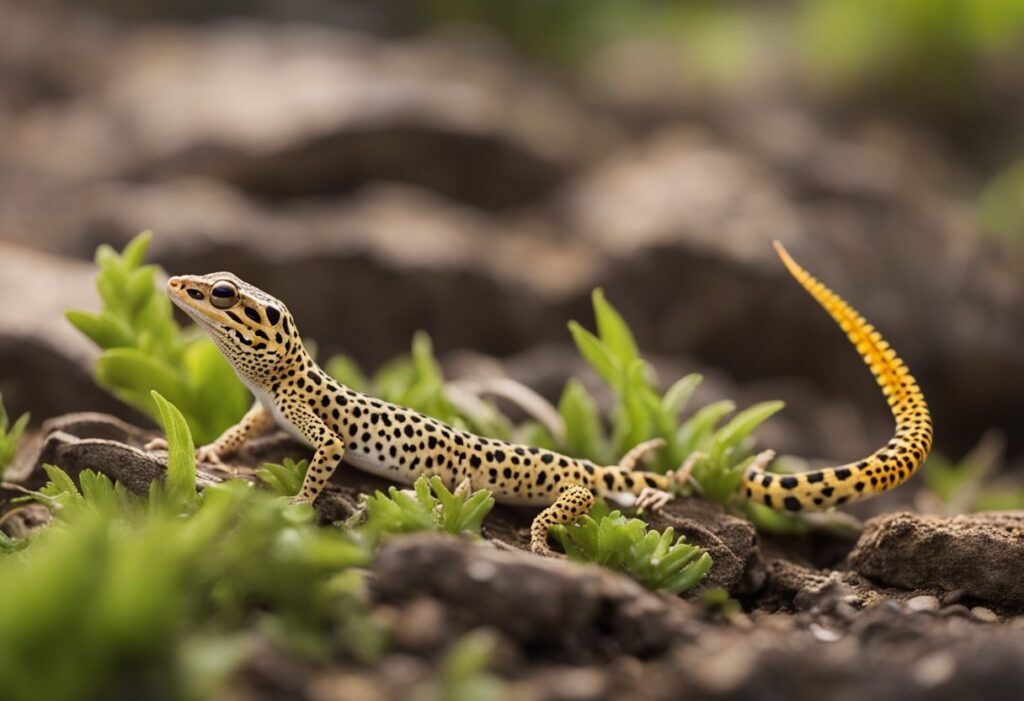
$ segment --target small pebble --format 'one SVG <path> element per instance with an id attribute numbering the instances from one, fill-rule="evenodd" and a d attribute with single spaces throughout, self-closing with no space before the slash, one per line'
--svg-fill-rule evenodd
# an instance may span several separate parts
<path id="1" fill-rule="evenodd" d="M 990 609 L 985 607 L 977 606 L 970 610 L 972 617 L 981 622 L 992 623 L 998 622 L 999 618 L 997 614 Z"/>
<path id="2" fill-rule="evenodd" d="M 946 593 L 942 598 L 941 602 L 942 606 L 949 606 L 958 603 L 962 599 L 966 592 L 962 589 L 957 589 Z"/>
<path id="3" fill-rule="evenodd" d="M 835 642 L 841 639 L 842 635 L 840 632 L 828 629 L 816 623 L 811 623 L 809 627 L 811 633 L 816 639 L 822 642 Z"/>
<path id="4" fill-rule="evenodd" d="M 911 669 L 912 678 L 920 685 L 926 687 L 933 687 L 947 682 L 955 674 L 957 665 L 955 656 L 946 651 L 940 651 L 929 655 L 919 660 Z"/>
<path id="5" fill-rule="evenodd" d="M 907 600 L 904 605 L 907 611 L 911 613 L 926 611 L 937 611 L 940 607 L 940 603 L 937 597 L 929 595 L 920 595 Z"/>

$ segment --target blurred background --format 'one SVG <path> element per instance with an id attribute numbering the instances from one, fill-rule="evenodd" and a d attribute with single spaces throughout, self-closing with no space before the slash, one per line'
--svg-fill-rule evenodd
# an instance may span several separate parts
<path id="1" fill-rule="evenodd" d="M 325 357 L 343 351 L 370 368 L 407 349 L 414 330 L 428 330 L 450 375 L 509 374 L 552 398 L 580 365 L 564 324 L 572 317 L 592 327 L 589 292 L 600 285 L 624 314 L 666 381 L 692 370 L 706 373 L 705 398 L 786 399 L 789 408 L 773 422 L 767 442 L 785 451 L 838 460 L 858 457 L 889 437 L 891 421 L 871 377 L 835 326 L 785 273 L 770 247 L 775 238 L 879 327 L 912 368 L 935 412 L 938 449 L 958 459 L 992 427 L 1006 435 L 1006 463 L 1024 461 L 1024 0 L 826 0 L 770 3 L 597 0 L 265 0 L 17 2 L 0 1 L 0 389 L 12 415 L 31 409 L 36 420 L 82 408 L 134 415 L 92 384 L 89 369 L 96 352 L 62 317 L 64 308 L 96 306 L 91 259 L 100 242 L 120 247 L 142 229 L 156 232 L 150 255 L 170 273 L 230 270 L 284 300 Z"/>

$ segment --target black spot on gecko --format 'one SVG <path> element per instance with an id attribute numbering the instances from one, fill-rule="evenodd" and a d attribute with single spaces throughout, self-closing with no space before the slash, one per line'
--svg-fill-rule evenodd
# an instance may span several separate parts
<path id="1" fill-rule="evenodd" d="M 244 310 L 243 310 L 247 317 L 256 323 L 262 323 L 262 318 L 258 311 L 250 307 L 244 307 Z"/>

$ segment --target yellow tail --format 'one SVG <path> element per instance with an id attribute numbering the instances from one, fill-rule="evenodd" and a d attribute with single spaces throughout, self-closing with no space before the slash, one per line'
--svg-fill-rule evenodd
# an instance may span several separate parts
<path id="1" fill-rule="evenodd" d="M 746 475 L 744 485 L 747 497 L 770 507 L 795 511 L 803 509 L 823 509 L 867 497 L 895 487 L 911 477 L 924 461 L 931 447 L 933 431 L 930 415 L 920 388 L 896 353 L 874 328 L 849 305 L 795 262 L 779 242 L 774 242 L 777 252 L 792 275 L 825 309 L 845 332 L 875 376 L 892 410 L 896 423 L 895 437 L 868 458 L 855 463 L 794 475 L 776 475 L 752 468 Z"/>

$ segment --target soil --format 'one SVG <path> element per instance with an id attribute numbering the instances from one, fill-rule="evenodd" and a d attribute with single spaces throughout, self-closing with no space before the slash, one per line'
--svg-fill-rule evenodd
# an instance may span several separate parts
<path id="1" fill-rule="evenodd" d="M 648 590 L 628 578 L 595 566 L 539 557 L 527 551 L 529 510 L 497 507 L 488 518 L 479 542 L 431 533 L 392 537 L 378 549 L 371 567 L 373 615 L 401 621 L 392 650 L 375 668 L 296 669 L 285 659 L 254 656 L 243 685 L 258 682 L 254 699 L 282 694 L 314 699 L 401 698 L 432 668 L 437 651 L 470 630 L 489 629 L 498 639 L 494 668 L 516 699 L 605 699 L 618 698 L 785 699 L 827 696 L 839 699 L 991 699 L 1024 680 L 1018 657 L 1024 653 L 1024 599 L 1014 566 L 1019 559 L 1024 513 L 999 513 L 950 518 L 898 513 L 870 519 L 856 541 L 822 531 L 809 538 L 774 538 L 756 533 L 749 523 L 697 499 L 679 499 L 651 518 L 653 527 L 671 526 L 711 551 L 715 563 L 704 584 L 681 597 Z M 162 454 L 140 450 L 156 433 L 103 414 L 70 414 L 48 421 L 8 476 L 31 488 L 43 483 L 41 464 L 52 461 L 73 474 L 96 467 L 140 494 L 166 470 Z M 210 485 L 233 475 L 252 480 L 254 467 L 264 461 L 303 456 L 305 450 L 280 433 L 248 444 L 229 467 L 199 465 L 199 485 Z M 326 523 L 352 515 L 360 496 L 387 484 L 355 470 L 342 469 L 315 505 Z M 45 521 L 45 511 L 25 508 L 4 525 L 9 531 L 25 533 Z M 703 601 L 709 587 L 723 587 L 743 605 L 731 613 Z"/>

